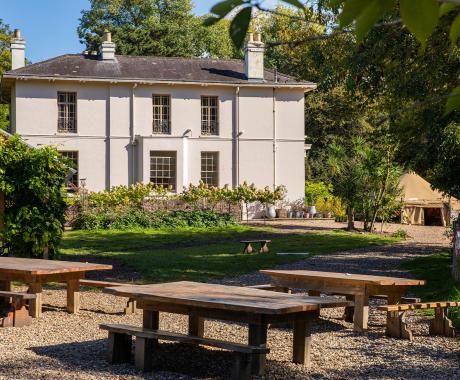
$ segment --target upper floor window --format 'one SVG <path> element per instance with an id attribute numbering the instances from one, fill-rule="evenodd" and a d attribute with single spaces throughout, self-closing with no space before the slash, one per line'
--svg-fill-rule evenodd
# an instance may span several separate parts
<path id="1" fill-rule="evenodd" d="M 58 104 L 58 132 L 69 133 L 77 133 L 77 125 L 76 102 L 77 97 L 75 92 L 58 92 L 57 98 Z"/>
<path id="2" fill-rule="evenodd" d="M 172 191 L 176 191 L 176 171 L 177 155 L 175 151 L 150 151 L 150 182 L 154 183 L 154 184 L 170 190 Z"/>
<path id="3" fill-rule="evenodd" d="M 201 152 L 201 181 L 206 184 L 213 187 L 219 187 L 218 178 L 218 162 L 219 152 Z"/>
<path id="4" fill-rule="evenodd" d="M 70 191 L 74 190 L 79 187 L 78 165 L 78 151 L 60 151 L 60 154 L 71 162 L 71 168 L 77 171 L 69 178 L 67 178 L 66 187 Z"/>
<path id="5" fill-rule="evenodd" d="M 153 95 L 153 134 L 170 134 L 170 96 L 166 95 Z"/>
<path id="6" fill-rule="evenodd" d="M 218 135 L 218 96 L 201 96 L 201 135 Z"/>

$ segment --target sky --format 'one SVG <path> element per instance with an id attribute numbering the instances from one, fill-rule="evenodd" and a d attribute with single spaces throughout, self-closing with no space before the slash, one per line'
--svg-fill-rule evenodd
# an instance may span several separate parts
<path id="1" fill-rule="evenodd" d="M 82 9 L 89 9 L 89 0 L 0 0 L 0 18 L 13 29 L 18 28 L 22 30 L 22 35 L 26 40 L 26 57 L 33 63 L 67 53 L 78 53 L 84 51 L 84 45 L 80 44 L 76 30 L 79 22 Z M 200 15 L 207 13 L 212 6 L 220 0 L 192 0 L 195 4 L 194 13 Z M 266 5 L 271 7 L 277 0 L 266 0 Z"/>

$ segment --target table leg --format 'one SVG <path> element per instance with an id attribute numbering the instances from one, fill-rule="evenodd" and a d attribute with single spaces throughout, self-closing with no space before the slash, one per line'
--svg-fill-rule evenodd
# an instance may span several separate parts
<path id="1" fill-rule="evenodd" d="M 253 248 L 251 244 L 252 243 L 245 243 L 244 253 L 243 251 L 243 253 L 247 254 L 251 254 L 253 252 Z"/>
<path id="2" fill-rule="evenodd" d="M 11 282 L 9 281 L 0 281 L 0 291 L 11 291 Z M 9 301 L 8 302 L 8 298 L 3 298 L 1 299 L 0 300 L 0 306 L 4 306 L 3 305 L 7 306 Z"/>
<path id="3" fill-rule="evenodd" d="M 67 281 L 67 311 L 70 313 L 74 314 L 79 312 L 80 306 L 80 294 L 79 289 L 80 291 L 79 279 L 73 279 Z"/>
<path id="4" fill-rule="evenodd" d="M 354 299 L 355 304 L 354 307 L 354 317 L 353 315 L 354 323 L 354 330 L 358 332 L 364 332 L 368 327 L 369 303 L 368 295 L 364 293 L 359 294 L 355 294 Z"/>
<path id="5" fill-rule="evenodd" d="M 42 284 L 39 282 L 32 282 L 29 287 L 28 292 L 36 295 L 35 299 L 29 301 L 29 313 L 33 318 L 37 318 L 41 317 L 42 313 Z"/>
<path id="6" fill-rule="evenodd" d="M 158 311 L 146 310 L 144 308 L 143 313 L 143 327 L 148 329 L 157 330 L 159 329 L 159 313 Z M 151 345 L 154 346 L 158 345 L 158 340 L 156 339 L 151 339 Z"/>
<path id="7" fill-rule="evenodd" d="M 249 324 L 248 344 L 252 346 L 263 347 L 267 347 L 267 324 L 261 323 L 263 324 Z M 256 354 L 251 356 L 251 373 L 255 375 L 263 375 L 265 370 L 266 362 L 266 354 Z"/>
<path id="8" fill-rule="evenodd" d="M 188 334 L 194 336 L 203 337 L 204 335 L 204 318 L 194 315 L 190 315 L 189 318 Z"/>
<path id="9" fill-rule="evenodd" d="M 355 310 L 354 306 L 347 306 L 349 307 L 345 307 L 344 315 L 343 317 L 345 322 L 353 323 L 353 319 L 354 311 Z M 354 296 L 352 295 L 346 295 L 346 300 L 349 301 L 353 301 L 354 303 Z"/>
<path id="10" fill-rule="evenodd" d="M 311 339 L 311 319 L 310 318 L 303 320 L 297 320 L 294 322 L 293 337 L 293 363 L 301 364 L 307 367 L 310 366 Z"/>

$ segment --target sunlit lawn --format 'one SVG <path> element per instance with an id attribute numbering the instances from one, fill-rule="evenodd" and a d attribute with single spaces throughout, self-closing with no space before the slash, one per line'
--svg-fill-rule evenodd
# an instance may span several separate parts
<path id="1" fill-rule="evenodd" d="M 153 230 L 109 231 L 74 231 L 65 233 L 60 258 L 71 260 L 73 256 L 89 256 L 120 260 L 141 273 L 145 282 L 160 282 L 176 280 L 186 280 L 205 281 L 211 278 L 231 277 L 264 268 L 269 268 L 279 264 L 302 260 L 302 256 L 284 256 L 276 255 L 277 252 L 307 252 L 313 255 L 322 254 L 374 245 L 388 244 L 398 240 L 394 238 L 376 235 L 349 233 L 340 231 L 307 233 L 303 234 L 283 233 L 271 228 L 258 228 L 240 226 L 221 230 L 175 230 L 171 231 Z M 242 254 L 243 245 L 238 242 L 242 239 L 266 237 L 272 239 L 269 254 Z"/>

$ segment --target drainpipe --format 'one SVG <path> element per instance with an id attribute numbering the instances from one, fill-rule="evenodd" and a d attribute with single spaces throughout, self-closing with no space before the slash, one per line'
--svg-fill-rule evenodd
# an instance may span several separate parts
<path id="1" fill-rule="evenodd" d="M 131 168 L 132 172 L 131 177 L 131 184 L 135 184 L 136 174 L 136 153 L 135 148 L 136 144 L 135 133 L 135 90 L 137 86 L 137 83 L 134 83 L 132 88 L 131 95 L 131 123 L 130 134 L 131 156 Z"/>
<path id="2" fill-rule="evenodd" d="M 237 187 L 240 183 L 240 149 L 239 142 L 241 133 L 240 132 L 239 113 L 240 91 L 240 87 L 238 86 L 235 91 L 235 99 L 236 97 L 235 107 L 236 139 L 235 141 L 236 145 L 236 160 L 235 165 L 236 185 Z"/>
<path id="3" fill-rule="evenodd" d="M 274 86 L 273 88 L 273 94 L 272 98 L 273 102 L 272 108 L 273 106 L 273 190 L 275 190 L 277 182 L 276 177 L 277 179 L 277 170 L 276 172 L 277 158 L 276 154 L 277 146 L 277 142 L 276 137 L 277 139 L 276 130 L 276 91 Z"/>

